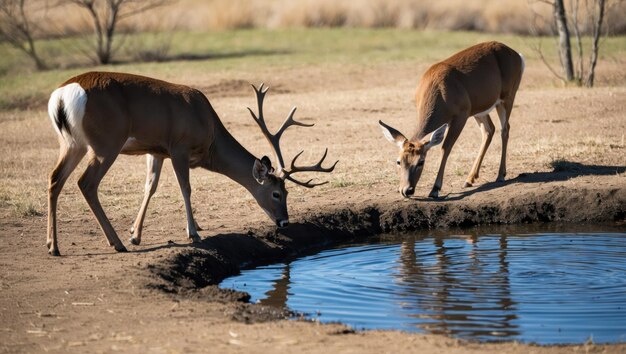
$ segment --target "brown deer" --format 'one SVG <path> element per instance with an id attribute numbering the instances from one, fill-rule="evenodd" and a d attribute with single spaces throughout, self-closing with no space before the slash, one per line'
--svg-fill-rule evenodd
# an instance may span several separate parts
<path id="1" fill-rule="evenodd" d="M 380 125 L 386 138 L 398 146 L 400 153 L 397 162 L 400 178 L 399 192 L 407 198 L 414 194 L 415 187 L 421 175 L 427 153 L 433 147 L 443 142 L 443 152 L 437 177 L 429 197 L 437 199 L 442 185 L 445 166 L 450 152 L 469 117 L 473 115 L 482 133 L 482 142 L 479 153 L 465 183 L 465 187 L 470 187 L 479 176 L 479 171 L 483 158 L 495 132 L 495 127 L 489 115 L 492 109 L 496 109 L 501 122 L 502 153 L 497 181 L 504 181 L 506 173 L 506 154 L 509 135 L 509 119 L 516 93 L 519 87 L 524 69 L 524 57 L 505 45 L 497 42 L 487 42 L 472 46 L 430 67 L 422 77 L 416 91 L 416 101 L 418 116 L 418 124 L 416 132 L 408 139 L 399 131 L 380 121 Z M 426 136 L 432 132 L 431 137 Z"/>
<path id="2" fill-rule="evenodd" d="M 317 164 L 310 166 L 296 166 L 296 160 L 302 152 L 294 157 L 289 168 L 285 167 L 278 141 L 286 129 L 292 125 L 311 126 L 294 120 L 295 106 L 276 134 L 270 134 L 263 116 L 263 101 L 268 89 L 261 85 L 259 89 L 253 86 L 258 104 L 258 116 L 248 109 L 270 143 L 278 164 L 275 171 L 268 157 L 257 159 L 241 145 L 226 129 L 206 97 L 196 89 L 146 77 L 122 73 L 90 72 L 69 79 L 51 94 L 48 106 L 48 112 L 60 141 L 60 157 L 49 178 L 47 247 L 50 254 L 58 256 L 56 208 L 58 197 L 66 180 L 84 156 L 88 154 L 89 164 L 77 183 L 109 243 L 117 251 L 126 251 L 105 213 L 98 199 L 98 185 L 119 154 L 136 155 L 147 154 L 147 176 L 144 198 L 132 229 L 131 243 L 138 245 L 141 240 L 142 227 L 148 203 L 156 189 L 164 158 L 170 158 L 184 199 L 187 221 L 187 236 L 194 242 L 200 241 L 197 225 L 193 218 L 190 196 L 189 169 L 199 167 L 226 175 L 247 189 L 270 218 L 280 227 L 288 225 L 286 179 L 303 186 L 311 188 L 321 184 L 297 181 L 292 174 L 305 171 L 332 172 L 337 162 L 328 168 L 321 167 L 327 151 Z"/>

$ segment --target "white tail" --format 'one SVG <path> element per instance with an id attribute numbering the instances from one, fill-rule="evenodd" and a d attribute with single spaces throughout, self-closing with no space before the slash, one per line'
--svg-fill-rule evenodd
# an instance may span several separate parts
<path id="1" fill-rule="evenodd" d="M 65 141 L 69 145 L 79 144 L 84 145 L 86 144 L 83 131 L 82 124 L 87 103 L 87 95 L 84 89 L 77 83 L 72 83 L 57 89 L 52 93 L 48 103 L 48 114 L 56 131 Z"/>

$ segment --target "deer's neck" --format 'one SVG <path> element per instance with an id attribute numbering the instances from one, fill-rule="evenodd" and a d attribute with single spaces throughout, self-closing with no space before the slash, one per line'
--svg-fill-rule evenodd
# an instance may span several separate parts
<path id="1" fill-rule="evenodd" d="M 203 167 L 212 171 L 225 175 L 241 185 L 254 194 L 254 187 L 258 184 L 252 174 L 253 166 L 256 158 L 239 143 L 226 129 L 220 122 L 216 124 L 213 142 L 209 148 L 209 153 Z"/>
<path id="2" fill-rule="evenodd" d="M 411 141 L 417 141 L 422 139 L 444 124 L 449 122 L 448 116 L 447 116 L 437 108 L 442 106 L 442 102 L 437 102 L 438 96 L 432 95 L 434 97 L 427 97 L 427 99 L 422 99 L 417 108 L 418 114 L 418 125 L 416 131 L 412 136 Z"/>
<path id="3" fill-rule="evenodd" d="M 418 141 L 422 139 L 427 135 L 435 130 L 444 123 L 439 120 L 431 115 L 426 117 L 422 117 L 418 120 L 418 124 L 417 128 L 415 132 L 412 136 L 410 140 L 413 141 Z"/>

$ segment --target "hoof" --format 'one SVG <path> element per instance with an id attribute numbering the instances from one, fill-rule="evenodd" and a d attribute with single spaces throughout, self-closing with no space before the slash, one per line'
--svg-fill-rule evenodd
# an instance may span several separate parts
<path id="1" fill-rule="evenodd" d="M 473 186 L 472 183 L 466 181 L 464 184 L 464 188 L 472 187 Z"/>
<path id="2" fill-rule="evenodd" d="M 49 249 L 48 253 L 52 256 L 53 256 L 57 257 L 60 256 L 60 251 L 59 253 L 58 249 Z"/>
<path id="3" fill-rule="evenodd" d="M 439 199 L 439 190 L 434 190 L 430 192 L 429 197 L 430 198 L 435 199 Z"/>
<path id="4" fill-rule="evenodd" d="M 193 236 L 189 236 L 189 238 L 192 242 L 193 243 L 197 243 L 201 242 L 202 239 L 201 238 L 199 235 L 191 235 Z"/>
<path id="5" fill-rule="evenodd" d="M 131 237 L 130 239 L 129 237 L 129 242 L 130 240 L 131 244 L 136 245 L 140 245 L 141 241 L 141 239 L 133 237 Z"/>
<path id="6" fill-rule="evenodd" d="M 128 251 L 124 245 L 119 245 L 114 247 L 117 252 L 128 252 Z"/>
<path id="7" fill-rule="evenodd" d="M 498 177 L 496 180 L 496 182 L 504 182 L 505 180 L 505 178 L 503 177 Z"/>

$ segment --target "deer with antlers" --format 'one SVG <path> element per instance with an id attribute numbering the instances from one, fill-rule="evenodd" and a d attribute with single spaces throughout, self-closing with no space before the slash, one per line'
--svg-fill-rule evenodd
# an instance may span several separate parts
<path id="1" fill-rule="evenodd" d="M 322 167 L 328 150 L 316 164 L 309 166 L 297 166 L 296 161 L 302 152 L 293 157 L 289 169 L 285 166 L 279 143 L 282 134 L 291 126 L 313 126 L 294 120 L 295 106 L 276 134 L 269 133 L 263 114 L 263 102 L 268 89 L 261 85 L 258 89 L 253 86 L 258 103 L 258 115 L 248 108 L 271 147 L 278 164 L 275 170 L 267 156 L 258 159 L 245 149 L 226 129 L 204 94 L 192 88 L 142 76 L 120 73 L 90 72 L 69 79 L 52 93 L 48 105 L 48 113 L 60 141 L 60 157 L 49 178 L 47 247 L 50 255 L 60 255 L 57 240 L 57 200 L 66 180 L 84 156 L 88 154 L 89 164 L 77 183 L 110 245 L 117 251 L 126 251 L 105 213 L 98 198 L 98 185 L 119 154 L 136 155 L 147 154 L 147 174 L 144 197 L 136 220 L 132 228 L 130 242 L 136 245 L 140 244 L 143 224 L 148 204 L 156 189 L 164 159 L 170 158 L 183 196 L 187 220 L 187 235 L 194 243 L 200 240 L 190 201 L 191 189 L 189 181 L 189 169 L 199 167 L 226 175 L 247 189 L 270 218 L 280 227 L 286 227 L 289 221 L 286 198 L 285 179 L 309 188 L 325 183 L 300 182 L 292 176 L 299 172 L 332 172 L 337 162 L 328 168 Z"/>
<path id="2" fill-rule="evenodd" d="M 506 173 L 506 156 L 509 133 L 509 119 L 517 91 L 519 87 L 524 69 L 524 61 L 523 56 L 505 45 L 497 42 L 486 42 L 468 48 L 430 67 L 422 77 L 416 91 L 416 100 L 418 115 L 418 127 L 410 139 L 397 130 L 379 120 L 384 136 L 399 148 L 399 156 L 397 162 L 400 178 L 399 192 L 407 198 L 414 194 L 415 187 L 421 175 L 427 153 L 433 147 L 443 142 L 443 152 L 436 181 L 428 197 L 438 198 L 442 184 L 445 167 L 448 157 L 468 118 L 473 115 L 482 132 L 482 141 L 479 153 L 465 182 L 465 187 L 470 187 L 479 176 L 479 170 L 486 151 L 495 132 L 495 127 L 489 115 L 491 110 L 496 109 L 501 125 L 502 151 L 497 181 L 504 181 Z"/>

